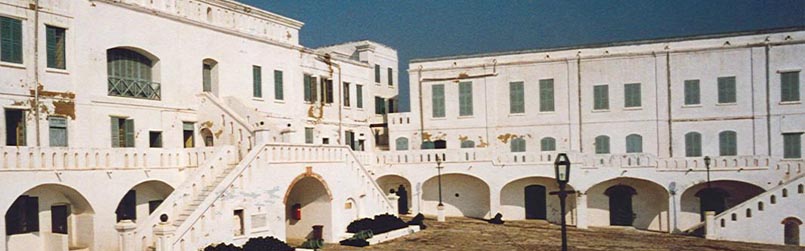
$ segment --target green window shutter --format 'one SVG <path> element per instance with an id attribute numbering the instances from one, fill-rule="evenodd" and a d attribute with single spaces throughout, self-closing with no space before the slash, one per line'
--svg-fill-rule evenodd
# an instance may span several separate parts
<path id="1" fill-rule="evenodd" d="M 274 88 L 275 100 L 283 100 L 284 98 L 283 76 L 283 72 L 275 69 L 274 74 Z"/>
<path id="2" fill-rule="evenodd" d="M 736 96 L 736 81 L 735 77 L 720 77 L 717 79 L 718 85 L 718 103 L 735 103 L 737 99 Z"/>
<path id="3" fill-rule="evenodd" d="M 541 140 L 541 151 L 555 151 L 556 149 L 556 143 L 554 138 L 550 137 L 546 137 Z"/>
<path id="4" fill-rule="evenodd" d="M 356 104 L 358 108 L 363 108 L 363 100 L 362 85 L 356 85 Z"/>
<path id="5" fill-rule="evenodd" d="M 641 83 L 633 83 L 629 84 L 624 84 L 624 107 L 640 107 L 642 102 L 641 101 Z"/>
<path id="6" fill-rule="evenodd" d="M 408 139 L 404 137 L 400 137 L 395 140 L 396 146 L 395 150 L 401 151 L 408 150 Z"/>
<path id="7" fill-rule="evenodd" d="M 510 113 L 525 113 L 524 106 L 524 82 L 509 82 L 510 102 Z"/>
<path id="8" fill-rule="evenodd" d="M 318 79 L 315 77 L 311 76 L 310 79 L 310 84 L 309 86 L 311 95 L 310 98 L 311 98 L 310 102 L 317 102 L 318 100 Z"/>
<path id="9" fill-rule="evenodd" d="M 381 97 L 377 97 L 376 95 L 375 100 L 375 114 L 384 114 L 386 113 L 385 100 Z"/>
<path id="10" fill-rule="evenodd" d="M 0 17 L 0 61 L 14 63 L 23 63 L 22 52 L 22 23 L 20 20 L 4 17 Z"/>
<path id="11" fill-rule="evenodd" d="M 334 102 L 334 97 L 333 90 L 334 92 L 333 82 L 331 79 L 328 79 L 324 80 L 324 89 L 325 89 L 323 94 L 326 95 L 325 98 L 325 103 L 326 103 L 330 104 Z"/>
<path id="12" fill-rule="evenodd" d="M 461 142 L 461 148 L 474 148 L 475 146 L 475 145 L 474 141 L 470 140 L 465 140 Z"/>
<path id="13" fill-rule="evenodd" d="M 526 143 L 525 139 L 521 138 L 515 138 L 510 141 L 511 152 L 525 152 L 526 150 Z"/>
<path id="14" fill-rule="evenodd" d="M 444 84 L 436 84 L 432 86 L 432 117 L 437 118 L 445 117 L 445 113 L 444 90 Z"/>
<path id="15" fill-rule="evenodd" d="M 310 102 L 312 101 L 311 94 L 311 88 L 310 90 L 311 82 L 311 76 L 306 74 L 304 74 L 303 77 L 303 81 L 304 101 Z"/>
<path id="16" fill-rule="evenodd" d="M 459 85 L 459 98 L 460 116 L 469 116 L 473 115 L 473 99 L 472 86 L 472 82 L 460 82 Z"/>
<path id="17" fill-rule="evenodd" d="M 203 88 L 203 92 L 211 92 L 212 82 L 212 65 L 205 63 L 204 62 L 202 72 Z"/>
<path id="18" fill-rule="evenodd" d="M 700 85 L 699 80 L 685 80 L 684 83 L 684 97 L 685 105 L 695 105 L 700 104 Z"/>
<path id="19" fill-rule="evenodd" d="M 394 82 L 393 79 L 393 69 L 389 67 L 388 69 L 387 67 L 387 73 L 388 85 L 392 86 Z"/>
<path id="20" fill-rule="evenodd" d="M 308 144 L 312 144 L 314 139 L 313 132 L 313 128 L 307 128 L 306 126 L 305 131 L 305 143 Z"/>
<path id="21" fill-rule="evenodd" d="M 259 66 L 253 66 L 253 97 L 262 97 L 262 78 L 261 67 Z"/>
<path id="22" fill-rule="evenodd" d="M 66 69 L 65 50 L 65 29 L 51 26 L 46 26 L 46 38 L 47 60 L 47 64 L 48 68 L 62 69 Z"/>
<path id="23" fill-rule="evenodd" d="M 781 73 L 781 101 L 784 102 L 800 101 L 799 72 L 787 72 Z"/>
<path id="24" fill-rule="evenodd" d="M 349 107 L 350 105 L 350 89 L 349 87 L 350 83 L 344 81 L 342 89 L 343 95 L 343 102 L 345 107 Z"/>
<path id="25" fill-rule="evenodd" d="M 554 79 L 544 79 L 539 81 L 540 95 L 540 112 L 546 112 L 555 111 L 554 92 Z"/>
<path id="26" fill-rule="evenodd" d="M 381 81 L 380 70 L 380 66 L 376 64 L 375 64 L 374 68 L 375 80 L 376 83 L 380 83 Z"/>
<path id="27" fill-rule="evenodd" d="M 610 141 L 608 136 L 603 136 L 603 135 L 595 138 L 595 144 L 596 154 L 609 154 L 610 152 Z"/>
<path id="28" fill-rule="evenodd" d="M 719 148 L 720 156 L 733 156 L 737 155 L 737 136 L 736 132 L 732 131 L 725 131 L 720 133 L 719 134 Z"/>
<path id="29" fill-rule="evenodd" d="M 134 123 L 133 119 L 126 119 L 125 122 L 125 147 L 135 147 L 135 130 Z"/>
<path id="30" fill-rule="evenodd" d="M 120 123 L 119 123 L 121 119 L 116 117 L 111 117 L 111 145 L 113 148 L 122 147 L 120 136 Z"/>
<path id="31" fill-rule="evenodd" d="M 640 153 L 643 151 L 642 144 L 642 136 L 635 134 L 631 134 L 626 137 L 626 152 L 629 153 Z"/>
<path id="32" fill-rule="evenodd" d="M 701 134 L 700 134 L 696 132 L 690 132 L 685 135 L 685 141 L 686 157 L 699 157 L 702 155 L 701 148 Z"/>
<path id="33" fill-rule="evenodd" d="M 67 132 L 67 120 L 62 117 L 48 117 L 49 125 L 49 138 L 51 147 L 64 147 L 68 146 L 67 141 L 68 143 Z"/>
<path id="34" fill-rule="evenodd" d="M 598 86 L 594 86 L 594 110 L 604 110 L 609 109 L 609 104 L 608 85 L 596 85 Z"/>
<path id="35" fill-rule="evenodd" d="M 801 158 L 802 154 L 801 143 L 802 133 L 783 133 L 784 149 L 784 158 Z"/>

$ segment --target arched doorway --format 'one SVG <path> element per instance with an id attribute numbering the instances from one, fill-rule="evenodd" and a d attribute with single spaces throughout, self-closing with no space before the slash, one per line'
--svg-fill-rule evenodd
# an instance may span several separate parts
<path id="1" fill-rule="evenodd" d="M 326 184 L 319 176 L 314 174 L 309 176 L 301 176 L 292 182 L 285 197 L 285 206 L 286 238 L 291 239 L 303 240 L 310 237 L 312 233 L 312 227 L 316 225 L 324 225 L 323 232 L 324 239 L 330 241 L 334 235 L 332 228 L 333 223 L 332 218 L 332 195 Z"/>
<path id="2" fill-rule="evenodd" d="M 526 177 L 514 180 L 505 184 L 500 191 L 500 206 L 499 210 L 503 215 L 504 219 L 509 220 L 541 219 L 556 223 L 561 222 L 560 204 L 558 196 L 549 195 L 549 191 L 558 191 L 558 186 L 554 178 L 542 177 Z M 569 225 L 575 225 L 576 219 L 575 208 L 576 210 L 576 196 L 570 196 L 567 200 L 565 215 Z M 570 192 L 576 189 L 569 185 L 565 188 Z"/>
<path id="3" fill-rule="evenodd" d="M 378 178 L 377 181 L 378 185 L 388 194 L 393 193 L 400 197 L 398 201 L 398 210 L 400 214 L 408 214 L 410 213 L 412 194 L 411 183 L 405 178 L 401 176 L 397 175 L 386 175 Z"/>
<path id="4" fill-rule="evenodd" d="M 205 146 L 208 147 L 213 147 L 214 145 L 214 136 L 210 129 L 208 128 L 202 128 L 200 132 L 201 135 Z"/>
<path id="5" fill-rule="evenodd" d="M 705 211 L 714 211 L 718 214 L 764 192 L 763 188 L 746 182 L 734 180 L 716 180 L 718 181 L 703 182 L 693 185 L 687 188 L 680 194 L 678 194 L 680 202 L 680 210 L 677 215 L 676 228 L 685 231 L 703 221 Z"/>
<path id="6" fill-rule="evenodd" d="M 116 222 L 124 220 L 131 220 L 135 222 L 139 219 L 145 219 L 158 208 L 164 200 L 166 198 L 173 192 L 174 188 L 162 181 L 153 180 L 143 182 L 136 185 L 125 193 L 120 200 L 116 209 Z"/>
<path id="7" fill-rule="evenodd" d="M 88 248 L 93 247 L 94 231 L 93 224 L 94 210 L 86 199 L 78 192 L 72 188 L 63 185 L 53 184 L 45 184 L 30 189 L 17 198 L 5 214 L 6 245 L 5 250 L 14 251 L 43 250 L 68 250 Z"/>
<path id="8" fill-rule="evenodd" d="M 529 185 L 524 188 L 524 197 L 526 219 L 540 219 L 544 220 L 547 219 L 547 205 L 546 190 L 545 186 L 539 185 Z"/>
<path id="9" fill-rule="evenodd" d="M 630 186 L 622 185 L 609 187 L 604 193 L 609 197 L 610 221 L 610 225 L 617 226 L 632 226 L 633 223 L 636 216 L 633 210 L 632 197 L 637 194 L 636 190 Z"/>
<path id="10" fill-rule="evenodd" d="M 665 187 L 650 180 L 628 177 L 621 177 L 602 182 L 593 186 L 586 191 L 588 207 L 587 217 L 590 226 L 632 226 L 637 229 L 666 232 L 670 230 L 669 199 L 669 192 Z"/>
<path id="11" fill-rule="evenodd" d="M 218 95 L 219 88 L 218 87 L 218 62 L 212 59 L 203 59 L 202 66 L 202 92 L 209 92 L 216 96 Z"/>
<path id="12" fill-rule="evenodd" d="M 800 226 L 803 222 L 798 219 L 793 217 L 790 217 L 783 220 L 782 224 L 784 225 L 784 244 L 789 245 L 800 246 Z"/>
<path id="13" fill-rule="evenodd" d="M 460 216 L 476 218 L 483 218 L 490 217 L 490 191 L 488 185 L 482 180 L 476 177 L 464 174 L 442 174 L 441 181 L 442 199 L 445 210 L 445 215 L 450 216 Z M 438 178 L 434 176 L 424 182 L 422 187 L 423 193 L 422 197 L 421 210 L 424 214 L 436 215 L 439 201 L 439 191 Z"/>

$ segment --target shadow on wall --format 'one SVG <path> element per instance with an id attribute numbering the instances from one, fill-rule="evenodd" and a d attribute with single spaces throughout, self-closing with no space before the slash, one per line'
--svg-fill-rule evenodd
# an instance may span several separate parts
<path id="1" fill-rule="evenodd" d="M 324 225 L 324 238 L 331 241 L 332 231 L 332 219 L 331 215 L 332 211 L 331 199 L 326 187 L 316 178 L 306 177 L 294 184 L 286 200 L 286 232 L 287 238 L 301 239 L 310 237 L 314 225 Z"/>
<path id="2" fill-rule="evenodd" d="M 469 175 L 461 174 L 442 174 L 442 196 L 445 207 L 445 214 L 449 216 L 461 216 L 477 218 L 486 218 L 490 217 L 490 191 L 488 185 L 480 179 Z M 424 182 L 423 187 L 422 206 L 421 210 L 427 214 L 435 215 L 437 212 L 436 208 L 438 204 L 439 196 L 438 182 L 437 177 L 433 177 Z"/>

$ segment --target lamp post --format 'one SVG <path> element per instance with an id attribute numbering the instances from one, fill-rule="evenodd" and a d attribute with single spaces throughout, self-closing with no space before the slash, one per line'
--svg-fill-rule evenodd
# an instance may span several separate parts
<path id="1" fill-rule="evenodd" d="M 566 200 L 568 193 L 565 189 L 568 182 L 569 181 L 570 169 L 571 164 L 566 154 L 565 153 L 561 153 L 557 155 L 554 165 L 556 176 L 556 180 L 559 186 L 558 194 L 560 201 L 561 225 L 562 251 L 567 251 L 567 244 L 566 221 L 565 217 L 566 205 Z"/>
<path id="2" fill-rule="evenodd" d="M 708 191 L 711 187 L 710 180 L 710 167 L 711 159 L 709 156 L 705 156 L 704 158 L 704 162 L 706 167 L 707 179 L 707 185 Z"/>
<path id="3" fill-rule="evenodd" d="M 444 207 L 442 200 L 442 195 L 441 174 L 441 169 L 443 168 L 441 165 L 442 162 L 438 154 L 436 156 L 437 169 L 438 191 L 439 202 L 437 206 L 437 221 L 440 222 L 445 222 Z"/>

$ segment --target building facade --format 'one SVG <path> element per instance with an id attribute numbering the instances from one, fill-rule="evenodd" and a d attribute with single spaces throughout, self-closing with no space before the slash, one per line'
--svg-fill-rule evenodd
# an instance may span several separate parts
<path id="1" fill-rule="evenodd" d="M 230 0 L 79 1 L 3 0 L 0 4 L 0 121 L 5 127 L 2 166 L 2 250 L 193 250 L 221 242 L 241 244 L 255 236 L 273 236 L 285 240 L 306 238 L 314 225 L 323 225 L 323 238 L 330 243 L 347 237 L 346 226 L 355 219 L 389 212 L 434 214 L 441 198 L 448 216 L 489 217 L 500 211 L 507 220 L 538 219 L 558 222 L 558 200 L 546 194 L 554 189 L 552 159 L 559 152 L 569 152 L 574 166 L 570 186 L 578 193 L 570 200 L 569 221 L 578 227 L 617 225 L 671 233 L 706 231 L 709 238 L 780 244 L 792 243 L 803 218 L 803 167 L 801 141 L 805 123 L 800 71 L 805 64 L 802 28 L 580 47 L 416 60 L 410 66 L 411 113 L 396 113 L 398 87 L 397 50 L 372 41 L 358 41 L 311 49 L 298 44 L 301 22 Z M 713 156 L 712 167 L 703 164 L 703 156 Z M 437 166 L 443 170 L 441 186 L 437 181 Z M 765 235 L 746 233 L 763 227 Z"/>

